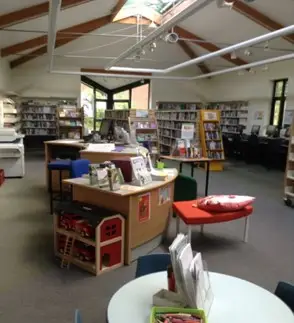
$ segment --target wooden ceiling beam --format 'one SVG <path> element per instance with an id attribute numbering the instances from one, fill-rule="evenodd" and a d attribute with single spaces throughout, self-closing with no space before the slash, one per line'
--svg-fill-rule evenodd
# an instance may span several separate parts
<path id="1" fill-rule="evenodd" d="M 65 32 L 72 33 L 77 33 L 79 34 L 74 34 L 64 37 L 64 35 L 57 32 L 55 47 L 55 49 L 81 37 L 83 33 L 87 33 L 91 32 L 108 24 L 111 23 L 110 15 L 106 16 L 89 21 L 88 22 L 73 26 L 61 31 Z M 47 51 L 47 36 L 45 42 L 43 38 L 38 44 L 45 45 L 40 48 L 22 56 L 14 60 L 10 64 L 11 68 L 14 68 L 23 64 L 33 59 L 38 56 L 44 55 Z"/>
<path id="2" fill-rule="evenodd" d="M 115 71 L 110 71 L 102 69 L 85 68 L 81 68 L 81 72 L 96 73 L 100 73 L 114 75 L 122 74 L 125 75 L 131 75 L 146 76 L 152 76 L 152 73 L 133 72 Z"/>
<path id="3" fill-rule="evenodd" d="M 25 8 L 5 14 L 1 15 L 0 18 L 0 28 L 5 28 L 26 21 L 43 16 L 48 14 L 49 10 L 49 1 L 46 1 L 46 2 Z M 63 0 L 61 5 L 61 9 L 66 9 L 70 7 L 76 6 L 94 0 Z"/>
<path id="4" fill-rule="evenodd" d="M 274 31 L 285 27 L 285 26 L 268 17 L 268 16 L 264 14 L 252 7 L 251 7 L 242 1 L 237 0 L 237 1 L 232 0 L 233 4 L 232 9 L 241 14 L 245 16 L 258 24 L 271 31 Z M 294 44 L 294 34 L 290 35 L 283 36 L 284 39 L 293 44 Z"/>
<path id="5" fill-rule="evenodd" d="M 179 40 L 178 43 L 179 45 L 187 55 L 191 59 L 197 58 L 198 56 L 195 52 L 185 41 L 181 40 Z M 211 72 L 210 70 L 205 63 L 199 63 L 201 64 L 197 65 L 199 69 L 200 69 L 203 74 L 206 74 Z"/>
<path id="6" fill-rule="evenodd" d="M 219 50 L 221 49 L 217 46 L 209 42 L 207 42 L 202 38 L 196 35 L 181 27 L 177 26 L 173 30 L 178 34 L 180 38 L 184 38 L 189 39 L 194 43 L 210 52 L 214 52 Z M 249 63 L 240 58 L 232 59 L 230 54 L 227 54 L 222 56 L 221 57 L 233 64 L 238 66 L 247 64 Z"/>

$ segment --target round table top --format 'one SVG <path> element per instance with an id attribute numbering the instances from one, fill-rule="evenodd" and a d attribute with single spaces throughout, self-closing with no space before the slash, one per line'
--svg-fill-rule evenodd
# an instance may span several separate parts
<path id="1" fill-rule="evenodd" d="M 214 300 L 208 318 L 208 323 L 218 323 L 222 322 L 233 323 L 275 323 L 279 322 L 288 323 L 294 323 L 294 316 L 290 309 L 278 298 L 273 294 L 262 288 L 250 282 L 231 276 L 215 273 L 210 273 L 210 277 Z M 119 289 L 113 296 L 109 304 L 107 312 L 108 319 L 108 323 L 128 323 L 131 321 L 138 323 L 148 323 L 152 305 L 152 296 L 160 290 L 167 287 L 167 276 L 165 271 L 153 274 L 143 276 L 128 283 Z"/>

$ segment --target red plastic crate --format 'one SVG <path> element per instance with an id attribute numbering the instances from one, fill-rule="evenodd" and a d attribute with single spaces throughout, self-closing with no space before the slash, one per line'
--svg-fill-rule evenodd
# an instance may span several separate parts
<path id="1" fill-rule="evenodd" d="M 5 179 L 4 170 L 2 169 L 0 169 L 0 186 L 4 183 Z"/>

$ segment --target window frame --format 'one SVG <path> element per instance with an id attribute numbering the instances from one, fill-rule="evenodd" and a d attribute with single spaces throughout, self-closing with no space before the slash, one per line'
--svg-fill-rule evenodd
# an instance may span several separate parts
<path id="1" fill-rule="evenodd" d="M 110 110 L 114 109 L 114 104 L 118 102 L 128 103 L 128 110 L 132 109 L 132 89 L 144 85 L 149 84 L 148 97 L 148 110 L 150 106 L 150 91 L 151 83 L 149 79 L 142 79 L 126 85 L 113 89 L 108 89 L 100 84 L 87 77 L 83 75 L 80 82 L 93 88 L 94 108 L 94 131 L 99 131 L 99 129 L 96 129 L 96 122 L 101 122 L 102 119 L 96 117 L 96 102 L 106 102 L 106 109 Z M 119 99 L 115 100 L 114 95 L 121 92 L 126 92 L 124 91 L 129 91 L 129 99 Z M 96 99 L 96 90 L 103 92 L 107 95 L 107 99 Z"/>
<path id="2" fill-rule="evenodd" d="M 286 90 L 288 83 L 288 78 L 285 78 L 281 79 L 273 80 L 273 84 L 271 108 L 270 121 L 270 125 L 274 125 L 275 113 L 275 107 L 276 103 L 280 101 L 280 108 L 279 115 L 278 124 L 276 125 L 279 130 L 282 129 L 284 116 L 286 104 L 287 97 Z M 282 92 L 280 96 L 277 96 L 276 93 L 277 87 L 279 82 L 283 82 L 282 88 Z"/>

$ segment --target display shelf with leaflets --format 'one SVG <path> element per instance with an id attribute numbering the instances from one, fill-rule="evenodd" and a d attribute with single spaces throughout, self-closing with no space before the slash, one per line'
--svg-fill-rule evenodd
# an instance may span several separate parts
<path id="1" fill-rule="evenodd" d="M 292 124 L 289 130 L 290 134 L 288 150 L 288 155 L 286 168 L 285 179 L 285 193 L 284 191 L 285 196 L 284 200 L 286 205 L 288 206 L 292 206 L 293 208 L 294 202 L 294 117 L 293 119 Z"/>
<path id="2" fill-rule="evenodd" d="M 126 131 L 130 132 L 132 127 L 134 129 L 136 136 L 137 142 L 149 149 L 151 155 L 155 156 L 159 155 L 158 138 L 158 129 L 157 122 L 154 110 L 130 109 L 132 110 L 105 110 L 105 119 L 114 121 L 114 125 L 124 128 Z"/>
<path id="3" fill-rule="evenodd" d="M 158 125 L 159 133 L 159 143 L 160 153 L 170 155 L 172 151 L 172 149 L 176 144 L 176 139 L 190 139 L 195 141 L 199 141 L 199 111 L 202 107 L 201 103 L 181 102 L 157 102 L 157 109 L 156 116 Z M 190 128 L 194 134 L 193 138 L 183 138 L 183 133 L 185 128 Z"/>
<path id="4" fill-rule="evenodd" d="M 66 139 L 81 139 L 83 136 L 83 112 L 82 108 L 78 108 L 76 100 L 69 101 L 64 101 L 60 102 L 57 108 L 58 128 L 58 132 L 59 138 Z"/>
<path id="5" fill-rule="evenodd" d="M 209 158 L 213 160 L 210 166 L 210 170 L 219 171 L 223 170 L 223 163 L 222 163 L 225 159 L 222 138 L 222 133 L 220 123 L 220 110 L 202 110 L 200 113 L 201 117 L 200 128 L 201 139 L 203 154 L 203 156 Z"/>
<path id="6" fill-rule="evenodd" d="M 8 128 L 12 128 L 19 132 L 20 129 L 20 125 L 21 127 L 20 120 L 20 116 L 19 112 L 17 108 L 17 103 L 13 100 L 9 98 L 3 98 L 5 99 L 0 99 L 0 123 L 1 127 Z"/>
<path id="7" fill-rule="evenodd" d="M 130 110 L 129 119 L 129 128 L 135 130 L 137 142 L 141 143 L 144 147 L 148 149 L 151 155 L 155 157 L 159 155 L 158 134 L 158 129 L 157 122 L 154 110 Z"/>
<path id="8" fill-rule="evenodd" d="M 212 102 L 208 104 L 208 109 L 216 110 L 220 110 L 220 124 L 222 133 L 231 134 L 235 134 L 239 133 L 240 126 L 246 128 L 247 124 L 248 116 L 248 101 L 229 101 L 227 102 Z"/>

